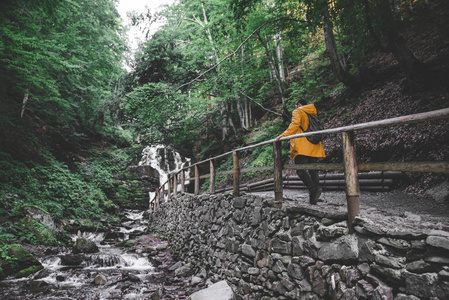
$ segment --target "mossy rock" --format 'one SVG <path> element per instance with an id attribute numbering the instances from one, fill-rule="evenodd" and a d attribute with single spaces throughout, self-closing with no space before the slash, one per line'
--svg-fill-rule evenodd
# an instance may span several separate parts
<path id="1" fill-rule="evenodd" d="M 98 247 L 94 242 L 84 238 L 78 238 L 76 241 L 75 245 L 73 247 L 73 253 L 95 253 L 99 252 L 99 248 Z"/>
<path id="2" fill-rule="evenodd" d="M 43 268 L 42 264 L 28 251 L 20 244 L 13 244 L 8 247 L 7 254 L 7 259 L 0 261 L 0 278 L 4 278 L 8 276 L 12 275 L 17 278 L 25 277 L 38 271 Z"/>
<path id="3" fill-rule="evenodd" d="M 118 247 L 122 247 L 127 248 L 135 246 L 135 241 L 133 240 L 125 240 L 127 241 L 123 241 L 117 244 Z"/>
<path id="4" fill-rule="evenodd" d="M 58 245 L 58 241 L 57 240 L 54 236 L 51 230 L 37 221 L 30 217 L 26 217 L 21 220 L 22 225 L 27 229 L 32 232 L 33 232 L 36 238 L 39 242 L 41 244 L 49 246 L 54 246 Z"/>
<path id="5" fill-rule="evenodd" d="M 33 265 L 16 273 L 14 277 L 17 278 L 21 278 L 26 277 L 39 271 L 43 269 L 43 266 L 41 265 Z"/>

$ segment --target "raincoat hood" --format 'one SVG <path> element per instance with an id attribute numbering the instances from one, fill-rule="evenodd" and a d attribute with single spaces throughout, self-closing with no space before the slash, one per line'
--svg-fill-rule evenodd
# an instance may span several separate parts
<path id="1" fill-rule="evenodd" d="M 302 106 L 297 109 L 300 109 L 306 113 L 308 114 L 317 115 L 317 111 L 315 106 L 314 104 L 310 104 L 308 105 Z"/>

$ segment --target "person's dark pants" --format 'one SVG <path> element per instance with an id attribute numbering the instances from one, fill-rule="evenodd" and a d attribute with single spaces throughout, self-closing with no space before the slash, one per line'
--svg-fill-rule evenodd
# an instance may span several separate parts
<path id="1" fill-rule="evenodd" d="M 317 196 L 315 194 L 319 188 L 319 175 L 317 170 L 297 170 L 296 172 L 297 174 L 309 191 L 311 195 L 311 203 L 315 203 L 317 200 L 315 196 Z M 295 160 L 295 164 L 299 164 L 316 163 L 318 160 L 318 158 L 301 155 L 297 155 L 294 160 Z"/>

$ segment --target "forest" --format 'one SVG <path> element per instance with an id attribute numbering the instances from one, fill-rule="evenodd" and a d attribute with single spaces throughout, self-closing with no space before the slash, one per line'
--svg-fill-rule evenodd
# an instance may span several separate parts
<path id="1" fill-rule="evenodd" d="M 149 10 L 132 13 L 132 21 L 147 37 L 133 54 L 129 49 L 127 31 L 116 9 L 117 0 L 41 0 L 2 0 L 0 6 L 0 259 L 7 257 L 4 251 L 9 244 L 20 242 L 53 245 L 66 244 L 65 236 L 74 222 L 90 228 L 101 228 L 118 220 L 117 212 L 131 201 L 128 191 L 119 188 L 118 181 L 129 166 L 137 163 L 143 147 L 155 143 L 169 145 L 197 161 L 247 145 L 274 138 L 288 127 L 295 100 L 302 98 L 315 105 L 329 128 L 439 109 L 448 107 L 449 36 L 449 2 L 441 0 L 180 0 L 156 13 Z M 391 131 L 368 132 L 360 135 L 358 152 L 360 161 L 449 160 L 449 129 L 446 121 L 424 125 L 404 126 Z M 25 220 L 23 208 L 31 206 L 47 212 L 65 229 L 54 235 L 38 224 Z M 246 167 L 272 166 L 273 147 L 262 147 L 249 152 L 243 161 Z M 405 191 L 418 193 L 448 178 L 440 175 L 411 175 Z M 339 136 L 327 138 L 324 144 L 328 162 L 341 161 Z M 153 35 L 150 30 L 158 20 L 164 22 Z M 229 169 L 233 162 L 223 161 L 219 168 Z M 284 148 L 286 161 L 289 145 L 285 142 Z"/>

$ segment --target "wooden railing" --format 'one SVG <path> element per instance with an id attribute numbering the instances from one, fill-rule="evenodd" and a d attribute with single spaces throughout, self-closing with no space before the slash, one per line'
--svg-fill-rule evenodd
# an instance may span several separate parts
<path id="1" fill-rule="evenodd" d="M 240 174 L 246 172 L 274 171 L 274 192 L 275 200 L 279 201 L 283 199 L 282 170 L 286 169 L 295 170 L 301 170 L 305 169 L 320 170 L 344 171 L 344 178 L 346 185 L 346 194 L 348 214 L 348 231 L 353 232 L 352 224 L 355 217 L 360 212 L 359 201 L 360 192 L 358 176 L 358 172 L 377 171 L 431 172 L 449 174 L 449 161 L 421 162 L 399 162 L 357 163 L 356 154 L 355 131 L 375 129 L 385 127 L 395 126 L 449 118 L 449 108 L 439 110 L 364 123 L 283 137 L 278 143 L 273 139 L 234 150 L 196 163 L 186 167 L 171 176 L 162 186 L 157 189 L 155 197 L 150 200 L 150 208 L 154 211 L 165 198 L 170 199 L 173 190 L 173 196 L 177 196 L 178 176 L 180 176 L 181 192 L 185 192 L 185 181 L 194 179 L 194 195 L 200 194 L 200 179 L 210 178 L 210 194 L 215 193 L 215 179 L 217 175 L 233 175 L 233 197 L 240 196 Z M 318 134 L 338 134 L 342 133 L 343 153 L 343 163 L 322 163 L 282 165 L 281 141 Z M 268 167 L 240 169 L 238 152 L 255 148 L 268 144 L 273 144 L 274 150 L 274 166 Z M 216 172 L 214 161 L 232 154 L 233 164 L 233 170 Z M 200 175 L 199 166 L 209 162 L 209 174 Z M 194 178 L 185 178 L 185 171 L 194 168 Z M 164 190 L 167 184 L 169 189 Z"/>

